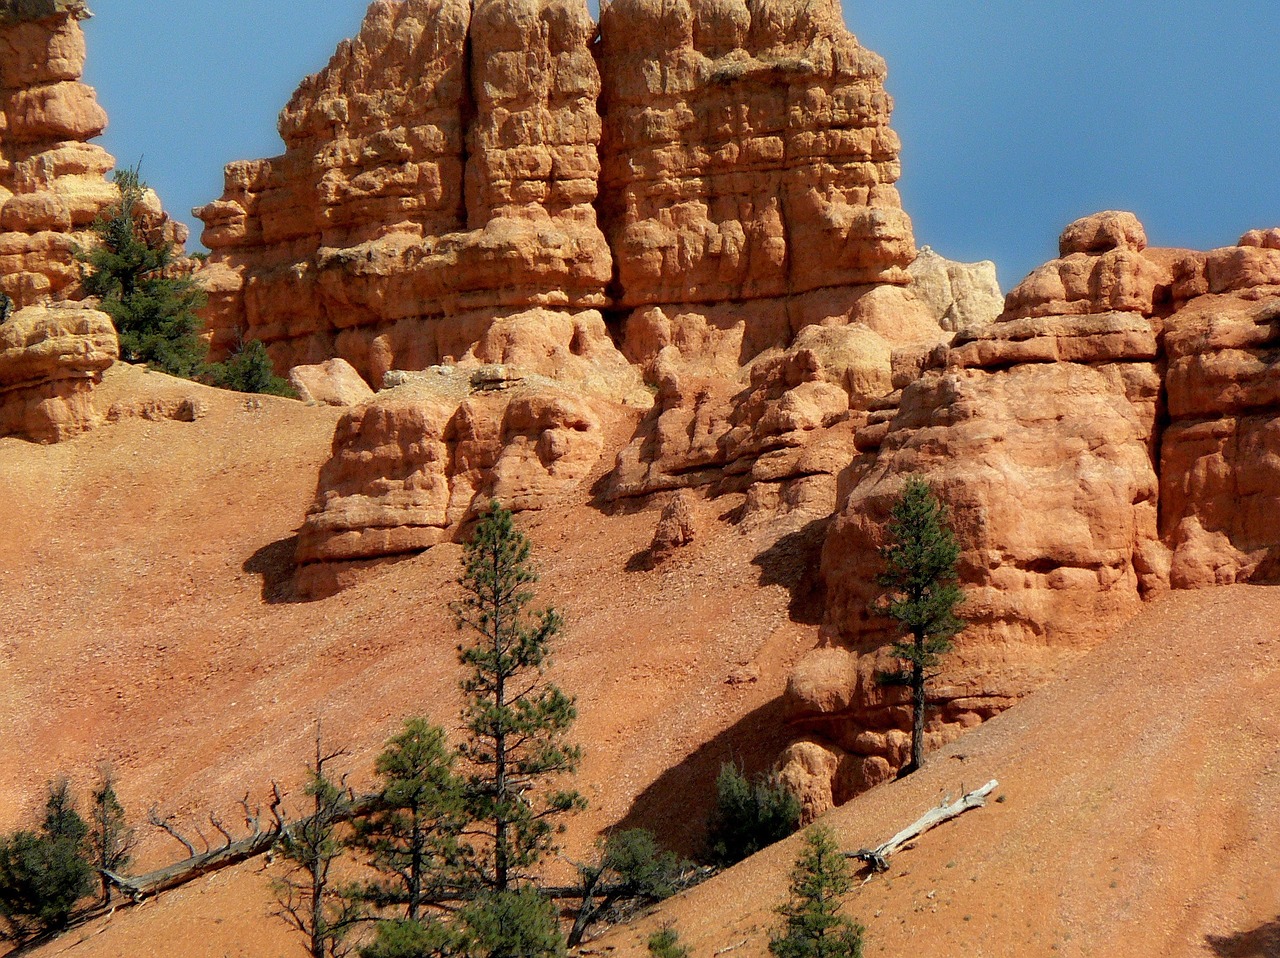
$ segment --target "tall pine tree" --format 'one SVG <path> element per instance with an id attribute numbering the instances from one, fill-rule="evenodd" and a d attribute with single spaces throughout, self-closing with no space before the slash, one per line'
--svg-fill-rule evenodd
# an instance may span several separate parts
<path id="1" fill-rule="evenodd" d="M 933 677 L 942 657 L 953 648 L 952 640 L 967 624 L 955 613 L 965 597 L 957 584 L 956 564 L 961 551 L 950 525 L 948 513 L 925 481 L 912 475 L 892 508 L 887 543 L 879 552 L 886 568 L 876 581 L 886 590 L 879 610 L 899 622 L 907 637 L 891 646 L 892 654 L 903 662 L 904 669 L 891 678 L 911 687 L 913 708 L 912 757 L 900 774 L 908 774 L 923 765 L 927 682 Z"/>
<path id="2" fill-rule="evenodd" d="M 494 502 L 481 518 L 463 556 L 464 571 L 459 581 L 465 597 L 454 605 L 458 628 L 472 632 L 474 643 L 459 647 L 460 661 L 469 671 L 461 686 L 465 694 L 464 723 L 469 737 L 459 751 L 472 768 L 463 794 L 468 824 L 465 836 L 473 841 L 475 875 L 482 886 L 500 894 L 524 885 L 530 870 L 552 849 L 559 819 L 586 804 L 575 790 L 558 787 L 558 779 L 577 770 L 581 750 L 567 741 L 567 733 L 577 715 L 573 700 L 545 678 L 551 643 L 562 627 L 561 616 L 552 609 L 533 611 L 531 586 L 538 579 L 530 563 L 530 541 L 514 528 L 512 513 Z"/>
<path id="3" fill-rule="evenodd" d="M 133 363 L 144 363 L 169 374 L 190 379 L 202 371 L 208 347 L 199 335 L 202 324 L 195 312 L 205 303 L 205 295 L 193 278 L 174 271 L 174 247 L 148 224 L 144 204 L 147 187 L 136 170 L 117 170 L 113 177 L 121 201 L 92 225 L 98 243 L 78 255 L 85 267 L 82 283 L 87 294 L 101 298 L 101 309 L 111 316 L 119 337 L 121 359 Z"/>

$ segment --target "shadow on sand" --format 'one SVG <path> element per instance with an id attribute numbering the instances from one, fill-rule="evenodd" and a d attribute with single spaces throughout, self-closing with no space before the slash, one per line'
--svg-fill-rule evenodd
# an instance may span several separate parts
<path id="1" fill-rule="evenodd" d="M 700 856 L 704 850 L 707 820 L 714 805 L 716 778 L 723 763 L 736 761 L 750 778 L 768 771 L 773 760 L 790 739 L 790 733 L 783 721 L 782 703 L 779 698 L 754 711 L 661 775 L 633 801 L 631 808 L 617 825 L 617 829 L 644 828 L 653 832 L 661 845 L 685 856 Z"/>
<path id="2" fill-rule="evenodd" d="M 1225 936 L 1206 936 L 1206 942 L 1216 955 L 1226 958 L 1280 958 L 1280 916 L 1252 930 Z"/>
<path id="3" fill-rule="evenodd" d="M 810 522 L 799 530 L 782 536 L 772 546 L 755 557 L 751 562 L 760 569 L 760 586 L 781 585 L 790 592 L 789 615 L 793 622 L 810 625 L 822 624 L 825 599 L 820 573 L 821 553 L 833 517 L 826 517 Z"/>
<path id="4" fill-rule="evenodd" d="M 298 537 L 294 535 L 266 545 L 253 554 L 242 566 L 242 571 L 262 576 L 261 593 L 263 601 L 269 604 L 295 603 L 304 601 L 296 592 L 294 581 L 295 559 Z"/>

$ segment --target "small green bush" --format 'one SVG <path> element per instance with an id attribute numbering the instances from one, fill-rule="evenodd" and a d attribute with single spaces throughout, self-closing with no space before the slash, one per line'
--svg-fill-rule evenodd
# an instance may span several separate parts
<path id="1" fill-rule="evenodd" d="M 724 763 L 721 768 L 716 784 L 717 800 L 709 828 L 708 849 L 713 864 L 725 867 L 735 864 L 765 847 L 791 835 L 798 829 L 802 810 L 798 801 L 775 775 L 759 776 L 754 783 L 748 781 L 740 768 L 732 763 Z"/>
<path id="2" fill-rule="evenodd" d="M 295 392 L 286 380 L 276 375 L 265 345 L 259 340 L 250 340 L 223 362 L 208 365 L 202 378 L 212 386 L 243 393 L 274 395 L 289 398 L 296 398 Z"/>
<path id="3" fill-rule="evenodd" d="M 647 942 L 648 951 L 653 958 L 688 958 L 689 948 L 680 942 L 679 935 L 674 926 L 668 925 L 651 934 Z"/>
<path id="4" fill-rule="evenodd" d="M 435 920 L 421 921 L 404 919 L 383 922 L 379 924 L 374 941 L 360 950 L 361 958 L 442 958 L 460 953 L 460 944 L 457 936 L 449 926 Z"/>
<path id="5" fill-rule="evenodd" d="M 556 908 L 533 887 L 527 885 L 517 890 L 486 892 L 460 910 L 457 921 L 462 930 L 462 951 L 470 958 L 562 958 L 565 954 L 565 940 L 560 930 Z"/>

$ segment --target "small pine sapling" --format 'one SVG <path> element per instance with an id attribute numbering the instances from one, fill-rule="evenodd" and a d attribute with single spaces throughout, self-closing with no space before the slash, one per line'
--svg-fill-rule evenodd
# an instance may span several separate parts
<path id="1" fill-rule="evenodd" d="M 769 951 L 777 958 L 862 958 L 865 928 L 840 913 L 841 899 L 850 890 L 852 883 L 851 871 L 830 830 L 815 826 L 805 837 L 805 846 L 792 871 L 789 901 L 777 909 L 784 923 L 770 940 Z"/>

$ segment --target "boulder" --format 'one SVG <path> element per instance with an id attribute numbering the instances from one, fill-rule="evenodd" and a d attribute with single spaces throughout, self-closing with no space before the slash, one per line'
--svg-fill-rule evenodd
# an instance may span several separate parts
<path id="1" fill-rule="evenodd" d="M 339 358 L 321 364 L 293 367 L 289 372 L 288 381 L 301 401 L 334 406 L 348 406 L 357 405 L 373 398 L 374 392 L 350 364 Z"/>
<path id="2" fill-rule="evenodd" d="M 92 403 L 92 388 L 118 356 L 118 341 L 109 317 L 98 311 L 69 306 L 21 308 L 0 325 L 0 436 L 15 436 L 43 443 L 59 442 L 91 428 L 98 419 Z"/>
<path id="3" fill-rule="evenodd" d="M 321 470 L 315 500 L 300 531 L 296 554 L 300 593 L 316 597 L 334 592 L 356 580 L 368 567 L 409 557 L 454 536 L 494 498 L 514 511 L 538 510 L 579 488 L 600 458 L 609 406 L 573 394 L 544 377 L 525 376 L 500 391 L 473 386 L 469 374 L 454 367 L 441 367 L 413 377 L 346 413 L 336 427 L 331 457 Z"/>
<path id="4" fill-rule="evenodd" d="M 697 525 L 690 494 L 682 489 L 674 495 L 663 508 L 650 545 L 649 556 L 652 562 L 657 563 L 663 562 L 678 551 L 694 542 L 697 537 Z"/>

